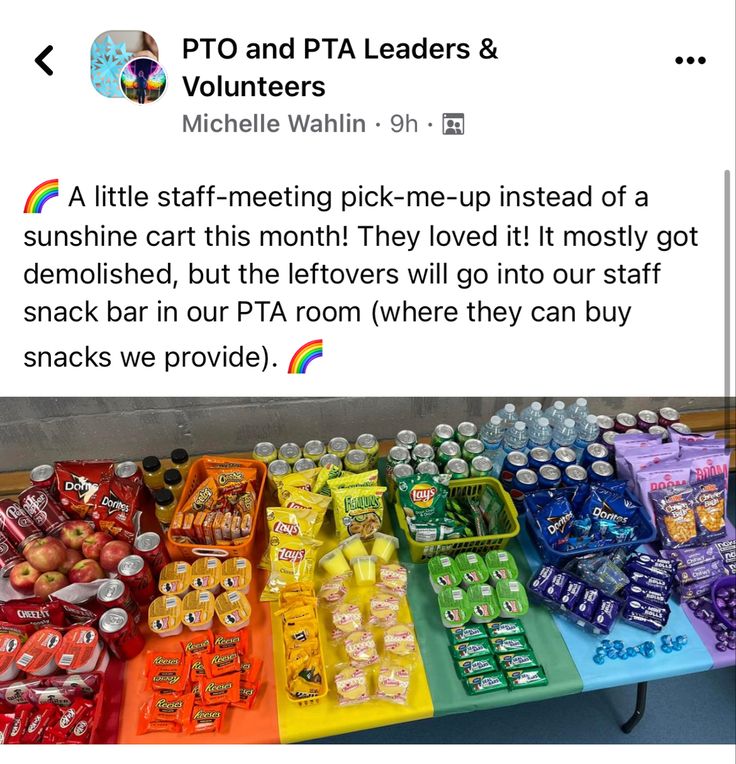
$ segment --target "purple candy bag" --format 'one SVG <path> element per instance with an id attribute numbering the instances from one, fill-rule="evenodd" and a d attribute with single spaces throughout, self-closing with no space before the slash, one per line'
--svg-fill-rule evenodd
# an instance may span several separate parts
<path id="1" fill-rule="evenodd" d="M 715 544 L 705 546 L 680 549 L 663 549 L 662 552 L 667 559 L 675 562 L 678 568 L 683 567 L 690 567 L 703 565 L 718 559 L 718 553 Z"/>
<path id="2" fill-rule="evenodd" d="M 710 596 L 713 583 L 719 579 L 722 576 L 720 574 L 708 579 L 704 579 L 690 584 L 684 584 L 679 587 L 679 594 L 681 599 L 689 599 L 704 596 Z"/>
<path id="3" fill-rule="evenodd" d="M 689 457 L 690 471 L 690 483 L 705 481 L 722 474 L 724 481 L 725 501 L 727 505 L 728 478 L 731 454 L 731 450 L 721 453 L 709 453 L 701 454 Z"/>
<path id="4" fill-rule="evenodd" d="M 715 438 L 716 432 L 682 434 L 670 428 L 668 428 L 670 439 L 671 442 L 680 443 L 697 443 L 716 439 Z"/>
<path id="5" fill-rule="evenodd" d="M 637 451 L 649 449 L 662 444 L 662 436 L 658 435 L 652 435 L 645 433 L 637 433 L 625 434 L 619 435 L 616 439 L 614 445 L 614 453 L 615 457 L 616 473 L 619 479 L 623 479 L 629 481 L 631 477 L 629 466 L 626 460 L 628 455 L 633 456 Z"/>
<path id="6" fill-rule="evenodd" d="M 594 623 L 606 633 L 610 631 L 618 615 L 620 608 L 619 604 L 613 599 L 606 597 L 602 597 L 594 618 Z"/>
<path id="7" fill-rule="evenodd" d="M 580 600 L 574 609 L 575 614 L 587 621 L 592 621 L 595 613 L 599 605 L 602 596 L 600 590 L 590 587 L 586 587 Z"/>
<path id="8" fill-rule="evenodd" d="M 660 605 L 666 605 L 669 598 L 669 594 L 665 592 L 661 592 L 652 590 L 637 584 L 629 584 L 623 591 L 623 595 L 626 600 L 633 599 L 637 599 L 644 602 Z"/>
<path id="9" fill-rule="evenodd" d="M 678 459 L 679 455 L 679 445 L 672 443 L 662 443 L 655 446 L 635 451 L 630 453 L 626 452 L 625 459 L 629 473 L 628 485 L 633 491 L 637 492 L 636 476 L 640 471 L 650 468 L 654 468 L 663 463 L 669 463 Z"/>
<path id="10" fill-rule="evenodd" d="M 679 568 L 676 575 L 677 579 L 681 586 L 695 583 L 699 581 L 725 575 L 725 567 L 720 560 L 715 560 L 710 562 L 696 566 Z"/>
<path id="11" fill-rule="evenodd" d="M 559 601 L 569 609 L 573 610 L 577 604 L 585 589 L 585 585 L 581 582 L 577 580 L 569 580 L 563 591 Z"/>

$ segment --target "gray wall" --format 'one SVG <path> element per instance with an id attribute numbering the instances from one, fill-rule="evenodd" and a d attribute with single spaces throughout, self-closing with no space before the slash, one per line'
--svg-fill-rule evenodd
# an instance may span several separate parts
<path id="1" fill-rule="evenodd" d="M 148 454 L 167 455 L 173 447 L 182 446 L 195 453 L 249 450 L 258 440 L 271 440 L 277 445 L 289 439 L 303 444 L 309 438 L 329 439 L 337 434 L 352 438 L 363 432 L 371 432 L 380 438 L 391 437 L 401 428 L 415 429 L 420 435 L 429 433 L 438 422 L 454 424 L 466 419 L 480 423 L 507 401 L 526 406 L 531 399 L 505 398 L 258 398 L 0 398 L 0 471 L 13 471 L 60 459 L 81 458 L 139 458 Z M 614 414 L 624 410 L 635 413 L 642 408 L 656 408 L 668 403 L 683 411 L 722 407 L 721 398 L 623 398 L 589 398 L 590 406 L 595 413 Z M 546 407 L 556 398 L 541 399 Z M 573 396 L 559 396 L 568 403 Z"/>

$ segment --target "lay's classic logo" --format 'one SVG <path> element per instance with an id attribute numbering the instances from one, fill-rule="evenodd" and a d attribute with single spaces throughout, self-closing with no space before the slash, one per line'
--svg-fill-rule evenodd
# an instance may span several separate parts
<path id="1" fill-rule="evenodd" d="M 273 532 L 276 533 L 292 536 L 296 536 L 300 535 L 300 530 L 298 524 L 289 523 L 281 521 L 277 521 L 274 523 Z"/>
<path id="2" fill-rule="evenodd" d="M 418 483 L 411 489 L 409 497 L 412 502 L 419 507 L 429 507 L 437 493 L 437 487 L 426 483 Z"/>
<path id="3" fill-rule="evenodd" d="M 295 549 L 283 548 L 278 550 L 277 556 L 279 561 L 300 562 L 306 557 L 306 550 L 302 549 Z"/>

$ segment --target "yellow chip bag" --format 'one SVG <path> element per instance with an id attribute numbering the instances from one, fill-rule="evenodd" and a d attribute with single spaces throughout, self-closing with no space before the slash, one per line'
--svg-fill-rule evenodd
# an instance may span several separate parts
<path id="1" fill-rule="evenodd" d="M 280 505 L 286 509 L 321 510 L 323 515 L 329 507 L 330 501 L 330 497 L 322 495 L 296 488 L 288 488 L 283 490 L 280 496 Z"/>
<path id="2" fill-rule="evenodd" d="M 359 486 L 333 490 L 333 507 L 337 534 L 340 539 L 345 539 L 354 534 L 359 534 L 362 539 L 370 539 L 382 527 L 384 506 L 383 497 L 386 487 L 374 486 Z"/>
<path id="3" fill-rule="evenodd" d="M 261 596 L 261 601 L 272 601 L 277 600 L 282 589 L 286 586 L 293 583 L 309 583 L 313 581 L 317 550 L 322 544 L 316 540 L 305 537 L 274 533 L 270 535 L 269 550 L 270 574 Z"/>
<path id="4" fill-rule="evenodd" d="M 371 470 L 369 471 L 357 474 L 349 473 L 336 478 L 331 479 L 327 481 L 327 485 L 331 492 L 335 490 L 349 487 L 378 485 L 378 470 Z"/>
<path id="5" fill-rule="evenodd" d="M 281 491 L 294 488 L 306 491 L 312 491 L 317 477 L 322 468 L 316 467 L 315 468 L 299 472 L 288 473 L 282 477 L 277 477 L 276 480 L 277 493 L 280 505 L 283 504 Z"/>
<path id="6" fill-rule="evenodd" d="M 338 467 L 334 465 L 329 465 L 321 469 L 318 475 L 313 488 L 313 493 L 322 494 L 327 496 L 331 496 L 331 491 L 328 482 L 342 476 L 342 470 Z"/>
<path id="7" fill-rule="evenodd" d="M 302 536 L 315 539 L 321 528 L 325 514 L 325 509 L 289 509 L 282 507 L 271 507 L 266 510 L 266 520 L 269 533 L 274 533 L 291 536 Z M 267 546 L 258 567 L 262 569 L 270 569 L 269 547 Z"/>

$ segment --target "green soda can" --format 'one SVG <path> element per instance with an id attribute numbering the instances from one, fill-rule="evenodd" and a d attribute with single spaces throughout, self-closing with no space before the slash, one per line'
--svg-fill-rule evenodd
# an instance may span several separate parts
<path id="1" fill-rule="evenodd" d="M 307 471 L 313 469 L 317 466 L 313 460 L 309 458 L 303 457 L 298 460 L 293 466 L 293 472 L 302 472 Z"/>
<path id="2" fill-rule="evenodd" d="M 431 445 L 424 443 L 417 443 L 414 447 L 411 453 L 412 459 L 416 465 L 417 465 L 423 462 L 433 462 L 435 457 L 435 451 Z"/>
<path id="3" fill-rule="evenodd" d="M 378 460 L 379 444 L 377 439 L 371 434 L 366 433 L 358 436 L 355 444 L 355 448 L 362 451 L 368 456 L 369 464 L 369 469 L 375 468 Z"/>
<path id="4" fill-rule="evenodd" d="M 350 446 L 348 440 L 342 437 L 334 437 L 327 443 L 327 451 L 328 453 L 336 456 L 342 460 L 344 459 L 350 449 Z"/>
<path id="5" fill-rule="evenodd" d="M 492 468 L 492 462 L 487 456 L 477 456 L 472 459 L 470 466 L 470 476 L 474 478 L 489 477 L 491 476 Z"/>
<path id="6" fill-rule="evenodd" d="M 284 443 L 279 449 L 278 455 L 279 459 L 285 461 L 292 466 L 302 457 L 302 452 L 298 444 L 289 442 L 290 443 Z"/>
<path id="7" fill-rule="evenodd" d="M 277 459 L 277 450 L 273 443 L 267 442 L 261 442 L 256 444 L 253 450 L 253 458 L 256 460 L 268 465 Z"/>
<path id="8" fill-rule="evenodd" d="M 450 425 L 444 424 L 438 424 L 433 432 L 431 439 L 432 445 L 435 449 L 439 448 L 441 444 L 447 441 L 452 441 L 454 438 L 454 430 Z"/>
<path id="9" fill-rule="evenodd" d="M 361 473 L 370 469 L 370 464 L 368 455 L 363 451 L 359 449 L 351 449 L 346 455 L 344 461 L 344 467 L 346 471 L 353 473 Z"/>
<path id="10" fill-rule="evenodd" d="M 458 479 L 464 479 L 469 477 L 469 466 L 465 460 L 457 458 L 454 458 L 449 460 L 445 468 L 445 474 L 449 474 L 453 480 Z"/>
<path id="11" fill-rule="evenodd" d="M 449 440 L 441 443 L 437 451 L 437 460 L 441 467 L 445 467 L 451 459 L 461 458 L 462 453 L 460 445 L 457 442 Z"/>
<path id="12" fill-rule="evenodd" d="M 462 422 L 457 426 L 456 435 L 458 442 L 463 446 L 467 440 L 477 438 L 478 434 L 478 428 L 473 422 Z"/>
<path id="13" fill-rule="evenodd" d="M 303 456 L 311 459 L 315 462 L 318 462 L 321 457 L 325 455 L 326 451 L 325 445 L 319 440 L 309 440 L 305 445 L 303 449 Z"/>
<path id="14" fill-rule="evenodd" d="M 482 455 L 485 449 L 484 444 L 479 439 L 470 439 L 466 440 L 462 447 L 462 456 L 469 464 L 475 458 Z"/>
<path id="15" fill-rule="evenodd" d="M 417 463 L 415 470 L 416 474 L 429 475 L 439 475 L 439 469 L 438 465 L 431 461 Z"/>
<path id="16" fill-rule="evenodd" d="M 395 440 L 396 446 L 401 446 L 407 449 L 411 452 L 415 445 L 417 445 L 417 437 L 416 433 L 410 430 L 402 430 L 398 432 Z"/>
<path id="17" fill-rule="evenodd" d="M 325 453 L 319 460 L 318 466 L 323 467 L 334 467 L 338 469 L 342 470 L 343 464 L 342 459 L 338 456 L 334 454 L 330 453 Z"/>

